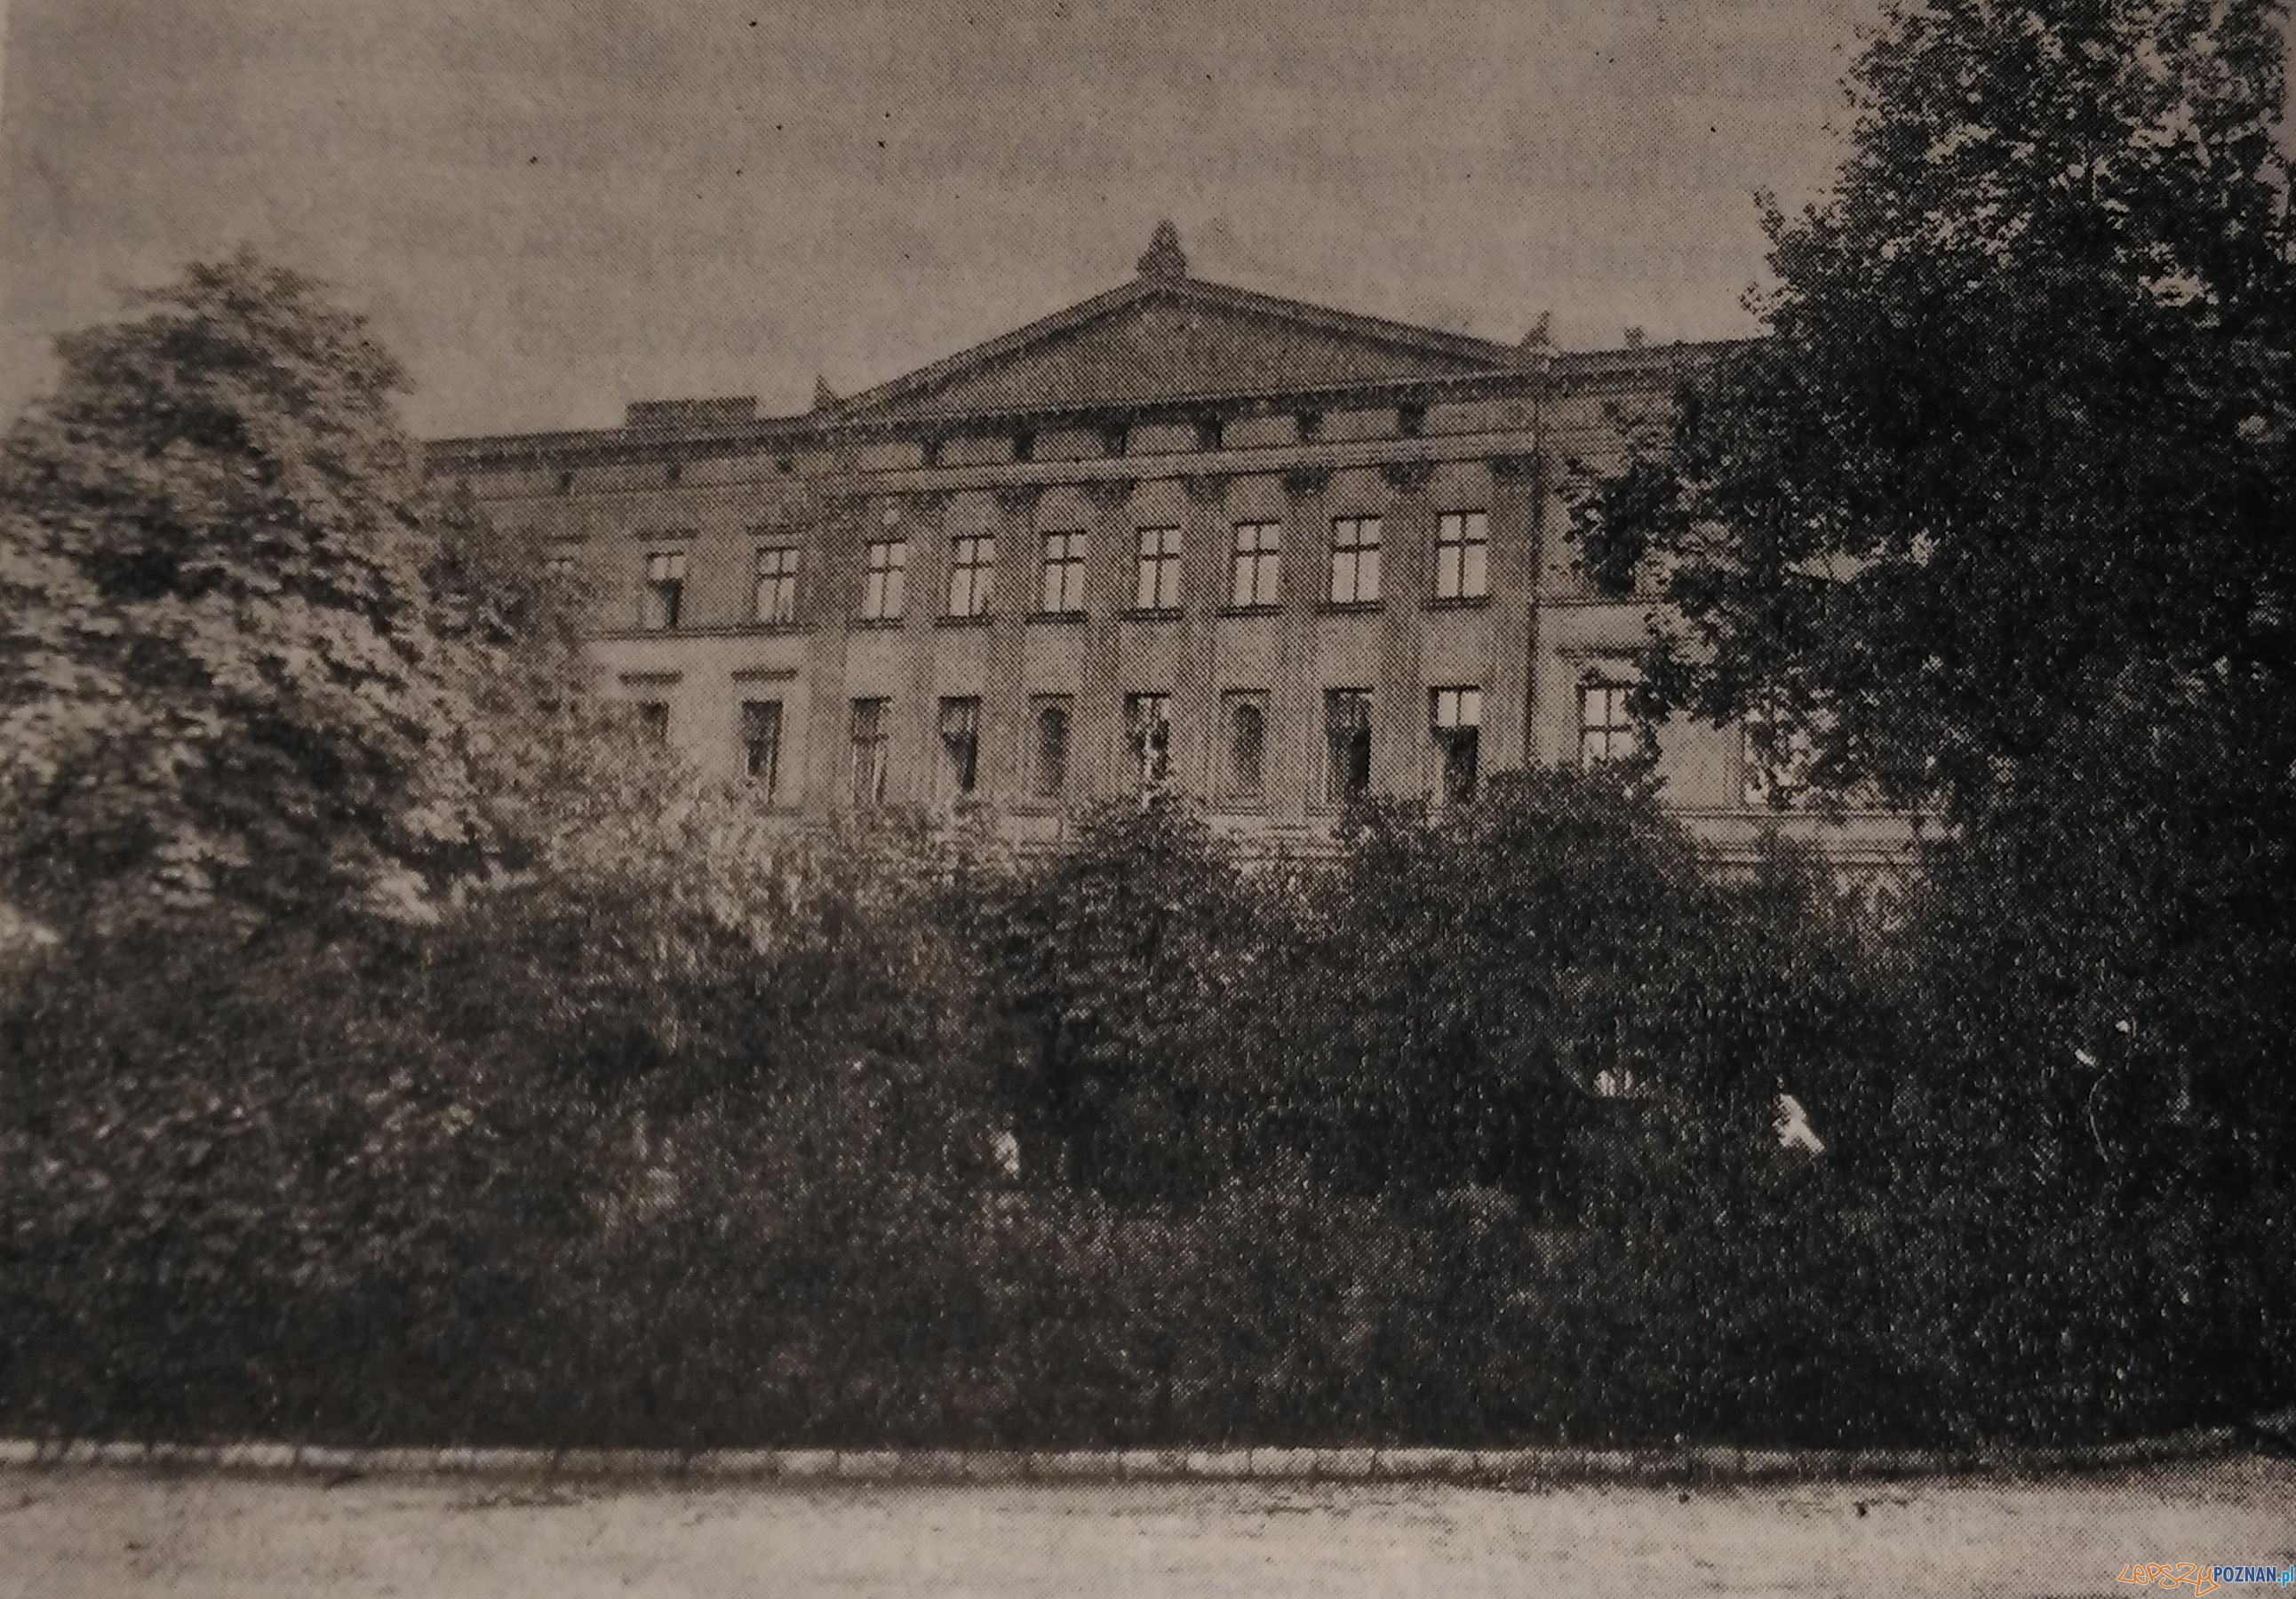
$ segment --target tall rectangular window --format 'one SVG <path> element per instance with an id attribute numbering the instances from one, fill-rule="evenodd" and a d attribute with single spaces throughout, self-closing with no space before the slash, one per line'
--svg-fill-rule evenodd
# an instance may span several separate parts
<path id="1" fill-rule="evenodd" d="M 1059 615 L 1080 613 L 1085 608 L 1086 535 L 1080 531 L 1046 532 L 1043 537 L 1041 578 L 1037 609 L 1040 614 Z"/>
<path id="2" fill-rule="evenodd" d="M 1279 589 L 1282 527 L 1278 522 L 1250 522 L 1236 524 L 1234 529 L 1233 557 L 1230 605 L 1237 607 L 1271 606 L 1279 603 Z"/>
<path id="3" fill-rule="evenodd" d="M 649 742 L 664 745 L 668 742 L 670 708 L 667 701 L 653 700 L 636 701 L 637 723 L 642 736 Z"/>
<path id="4" fill-rule="evenodd" d="M 963 799 L 976 792 L 979 777 L 980 701 L 975 697 L 942 698 L 939 704 L 939 735 L 941 751 L 939 793 L 943 800 Z"/>
<path id="5" fill-rule="evenodd" d="M 1579 755 L 1582 765 L 1593 766 L 1603 762 L 1632 758 L 1638 750 L 1638 734 L 1629 708 L 1631 685 L 1606 679 L 1588 679 L 1578 685 Z"/>
<path id="6" fill-rule="evenodd" d="M 1139 529 L 1135 609 L 1143 611 L 1176 611 L 1180 605 L 1181 584 L 1182 532 L 1177 527 Z"/>
<path id="7" fill-rule="evenodd" d="M 1222 791 L 1227 798 L 1256 801 L 1265 795 L 1267 721 L 1267 699 L 1266 693 L 1256 691 L 1229 691 L 1222 696 L 1223 758 Z"/>
<path id="8" fill-rule="evenodd" d="M 1488 513 L 1481 511 L 1442 513 L 1437 529 L 1434 598 L 1439 600 L 1467 600 L 1486 598 L 1488 594 Z"/>
<path id="9" fill-rule="evenodd" d="M 1065 695 L 1042 695 L 1031 701 L 1031 725 L 1033 738 L 1031 755 L 1030 791 L 1035 799 L 1054 801 L 1064 797 L 1068 783 L 1072 711 L 1071 699 Z"/>
<path id="10" fill-rule="evenodd" d="M 905 536 L 871 539 L 866 545 L 863 591 L 860 613 L 863 620 L 887 621 L 901 619 L 905 611 L 908 541 Z"/>
<path id="11" fill-rule="evenodd" d="M 1162 693 L 1135 693 L 1127 696 L 1125 723 L 1138 785 L 1144 789 L 1163 783 L 1169 775 L 1170 710 L 1168 695 Z"/>
<path id="12" fill-rule="evenodd" d="M 756 784 L 762 796 L 769 801 L 777 797 L 779 767 L 783 739 L 783 706 L 779 701 L 751 701 L 742 703 L 740 714 L 741 754 L 745 775 Z"/>
<path id="13" fill-rule="evenodd" d="M 982 616 L 988 612 L 993 582 L 996 543 L 993 535 L 962 535 L 951 540 L 951 562 L 948 575 L 946 614 L 955 619 Z"/>
<path id="14" fill-rule="evenodd" d="M 756 554 L 754 603 L 754 619 L 763 626 L 787 626 L 794 622 L 799 560 L 799 550 L 787 543 L 762 545 Z"/>
<path id="15" fill-rule="evenodd" d="M 650 630 L 671 630 L 679 627 L 686 569 L 686 555 L 683 549 L 651 552 L 646 557 L 644 579 L 640 596 L 641 626 Z"/>
<path id="16" fill-rule="evenodd" d="M 1463 803 L 1473 798 L 1479 780 L 1480 735 L 1483 695 L 1480 686 L 1439 687 L 1430 691 L 1430 726 L 1441 766 L 1443 797 L 1451 803 Z"/>
<path id="17" fill-rule="evenodd" d="M 866 698 L 852 701 L 850 722 L 850 791 L 854 804 L 867 807 L 880 804 L 885 800 L 889 763 L 889 701 L 883 698 Z"/>
<path id="18" fill-rule="evenodd" d="M 1382 521 L 1378 516 L 1337 517 L 1332 522 L 1329 600 L 1334 604 L 1371 604 L 1380 599 Z"/>
<path id="19" fill-rule="evenodd" d="M 1357 688 L 1341 688 L 1326 690 L 1324 720 L 1327 754 L 1324 798 L 1328 804 L 1349 804 L 1361 800 L 1369 793 L 1372 744 L 1370 690 Z"/>

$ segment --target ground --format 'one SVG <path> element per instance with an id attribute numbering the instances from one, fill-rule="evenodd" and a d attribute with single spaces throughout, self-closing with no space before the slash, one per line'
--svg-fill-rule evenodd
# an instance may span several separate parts
<path id="1" fill-rule="evenodd" d="M 338 1596 L 576 1599 L 602 1595 L 963 1596 L 1441 1595 L 2130 1595 L 2115 1578 L 2128 1562 L 2263 1562 L 2296 1561 L 2296 1464 L 2240 1459 L 2187 1468 L 2023 1481 L 1858 1482 L 1703 1490 L 1586 1487 L 1518 1491 L 1429 1484 L 732 1487 L 705 1490 L 460 1479 L 371 1479 L 344 1484 L 108 1471 L 0 1471 L 0 1599 L 167 1595 L 193 1599 L 334 1599 Z"/>

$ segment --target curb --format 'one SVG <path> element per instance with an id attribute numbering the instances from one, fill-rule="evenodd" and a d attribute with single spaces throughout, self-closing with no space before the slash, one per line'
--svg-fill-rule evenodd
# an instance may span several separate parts
<path id="1" fill-rule="evenodd" d="M 259 1442 L 193 1444 L 0 1439 L 0 1469 L 177 1469 L 323 1480 L 350 1476 L 544 1478 L 613 1481 L 803 1482 L 950 1485 L 1021 1482 L 1047 1485 L 1122 1482 L 1439 1482 L 1494 1487 L 1537 1484 L 1745 1484 L 1772 1481 L 2024 1474 L 2113 1468 L 2222 1455 L 2234 1450 L 2238 1431 L 2226 1425 L 2110 1445 L 2043 1448 L 1948 1450 L 1769 1450 L 1715 1447 L 1615 1449 L 1552 1447 L 1483 1450 L 1437 1447 L 1000 1450 L 766 1448 L 701 1451 L 464 1447 L 344 1447 Z"/>

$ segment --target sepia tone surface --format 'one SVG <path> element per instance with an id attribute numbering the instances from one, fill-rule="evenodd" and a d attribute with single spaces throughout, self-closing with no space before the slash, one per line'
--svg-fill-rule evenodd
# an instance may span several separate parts
<path id="1" fill-rule="evenodd" d="M 2292 496 L 2296 324 L 2276 12 L 2259 0 L 1902 0 L 1205 4 L 0 0 L 0 1434 L 20 1461 L 81 1440 L 468 1451 L 466 1477 L 0 1467 L 0 1595 L 70 1593 L 2110 1593 L 2234 1561 L 2290 1570 L 2296 1228 Z M 1569 1453 L 1806 1451 L 1793 1488 L 1322 1481 L 1308 1451 L 1526 1444 Z M 565 1455 L 770 1449 L 879 1459 L 897 1484 L 702 1486 L 559 1480 Z M 1016 1481 L 1030 1455 L 1205 1448 L 1303 1460 L 1294 1481 Z M 1855 1449 L 1899 1447 L 2048 1472 L 1834 1481 Z M 1841 73 L 1886 16 L 1868 85 L 1891 109 L 1847 140 Z"/>

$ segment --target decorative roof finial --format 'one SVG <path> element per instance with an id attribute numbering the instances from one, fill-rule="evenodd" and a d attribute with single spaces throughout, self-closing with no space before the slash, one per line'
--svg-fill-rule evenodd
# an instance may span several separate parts
<path id="1" fill-rule="evenodd" d="M 1158 222 L 1147 250 L 1136 262 L 1141 276 L 1155 279 L 1177 279 L 1187 276 L 1188 264 L 1174 224 L 1168 219 Z"/>
<path id="2" fill-rule="evenodd" d="M 824 410 L 833 408 L 839 402 L 839 397 L 827 382 L 824 377 L 817 375 L 813 397 L 812 408 L 816 410 Z"/>
<path id="3" fill-rule="evenodd" d="M 1542 349 L 1551 348 L 1553 344 L 1552 324 L 1554 313 L 1550 310 L 1541 310 L 1533 325 L 1521 340 L 1521 347 L 1527 349 Z"/>

